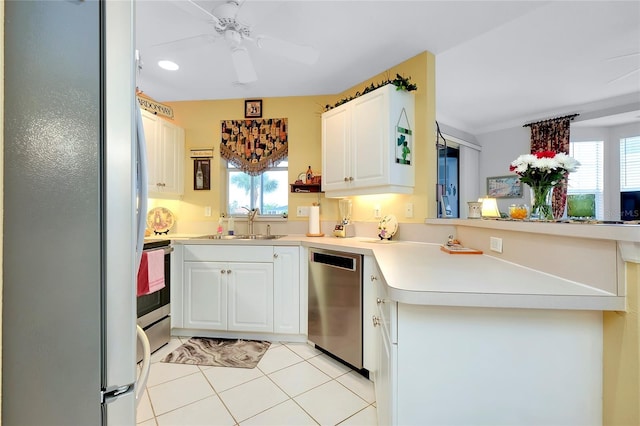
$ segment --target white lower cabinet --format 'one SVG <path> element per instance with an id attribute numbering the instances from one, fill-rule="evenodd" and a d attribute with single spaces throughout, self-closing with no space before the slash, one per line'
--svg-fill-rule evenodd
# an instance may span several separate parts
<path id="1" fill-rule="evenodd" d="M 185 262 L 184 267 L 184 303 L 184 325 L 188 328 L 200 328 L 235 331 L 273 332 L 273 265 L 268 263 L 222 262 Z"/>
<path id="2" fill-rule="evenodd" d="M 300 334 L 300 248 L 296 246 L 263 246 L 185 245 L 183 249 L 182 281 L 173 286 L 181 309 L 181 320 L 174 321 L 174 327 L 187 329 L 263 333 L 274 333 L 296 335 Z"/>
<path id="3" fill-rule="evenodd" d="M 378 341 L 379 337 L 376 329 L 377 313 L 377 294 L 376 283 L 381 279 L 374 256 L 364 256 L 363 261 L 363 284 L 362 288 L 363 306 L 363 367 L 370 372 L 370 378 L 375 379 L 375 373 L 378 367 Z"/>
<path id="4" fill-rule="evenodd" d="M 183 289 L 183 324 L 184 328 L 216 329 L 227 330 L 227 299 L 226 264 L 213 262 L 185 262 L 183 268 L 184 272 Z"/>
<path id="5" fill-rule="evenodd" d="M 397 408 L 398 388 L 397 383 L 398 379 L 397 370 L 398 347 L 397 336 L 397 302 L 388 299 L 385 284 L 376 267 L 369 280 L 373 288 L 373 294 L 368 296 L 376 304 L 372 322 L 375 332 L 375 368 L 373 376 L 374 380 L 378 421 L 378 425 L 393 425 L 398 424 Z"/>
<path id="6" fill-rule="evenodd" d="M 300 333 L 300 299 L 301 295 L 300 286 L 300 251 L 299 247 L 289 246 L 274 246 L 274 259 L 273 264 L 274 270 L 273 274 L 274 280 L 274 333 L 295 334 Z"/>
<path id="7" fill-rule="evenodd" d="M 377 370 L 374 376 L 376 401 L 378 421 L 378 425 L 393 425 L 397 424 L 397 376 L 396 366 L 397 352 L 398 348 L 396 344 L 392 344 L 384 326 L 379 326 L 378 331 L 379 342 L 378 349 Z"/>

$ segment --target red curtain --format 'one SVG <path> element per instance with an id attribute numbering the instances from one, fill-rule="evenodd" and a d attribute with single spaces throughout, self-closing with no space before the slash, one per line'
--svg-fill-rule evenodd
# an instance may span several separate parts
<path id="1" fill-rule="evenodd" d="M 573 115 L 529 124 L 525 126 L 530 127 L 531 135 L 531 153 L 536 153 L 542 151 L 556 151 L 554 152 L 569 154 L 570 142 L 570 123 L 576 115 Z M 566 202 L 567 188 L 567 176 L 566 174 L 561 183 L 554 188 L 553 193 L 552 206 L 554 218 L 559 218 L 563 216 Z"/>

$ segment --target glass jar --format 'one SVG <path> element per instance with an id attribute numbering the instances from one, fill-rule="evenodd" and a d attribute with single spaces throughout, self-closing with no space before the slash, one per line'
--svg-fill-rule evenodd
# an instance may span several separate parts
<path id="1" fill-rule="evenodd" d="M 509 218 L 517 220 L 525 220 L 529 218 L 529 207 L 525 204 L 512 204 L 509 208 Z"/>

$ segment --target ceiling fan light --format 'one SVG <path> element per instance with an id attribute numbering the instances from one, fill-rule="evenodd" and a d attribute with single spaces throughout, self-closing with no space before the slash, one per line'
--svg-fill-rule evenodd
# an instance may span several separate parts
<path id="1" fill-rule="evenodd" d="M 179 69 L 179 65 L 172 61 L 166 60 L 162 60 L 158 61 L 158 66 L 163 69 L 171 71 L 175 71 Z"/>
<path id="2" fill-rule="evenodd" d="M 257 80 L 257 76 L 251 60 L 247 51 L 245 47 L 234 47 L 231 52 L 232 61 L 238 78 L 238 82 L 243 84 L 248 83 L 254 82 Z"/>

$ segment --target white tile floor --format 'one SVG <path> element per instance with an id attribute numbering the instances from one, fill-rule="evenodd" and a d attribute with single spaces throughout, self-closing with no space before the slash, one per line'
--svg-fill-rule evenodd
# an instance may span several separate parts
<path id="1" fill-rule="evenodd" d="M 377 424 L 373 383 L 347 367 L 306 344 L 300 343 L 273 343 L 255 369 L 182 365 L 159 362 L 165 355 L 182 344 L 188 338 L 173 338 L 169 344 L 152 355 L 152 362 L 146 391 L 143 395 L 137 410 L 137 424 L 143 426 L 156 426 L 177 425 L 181 426 L 228 425 L 333 425 L 372 426 Z"/>

